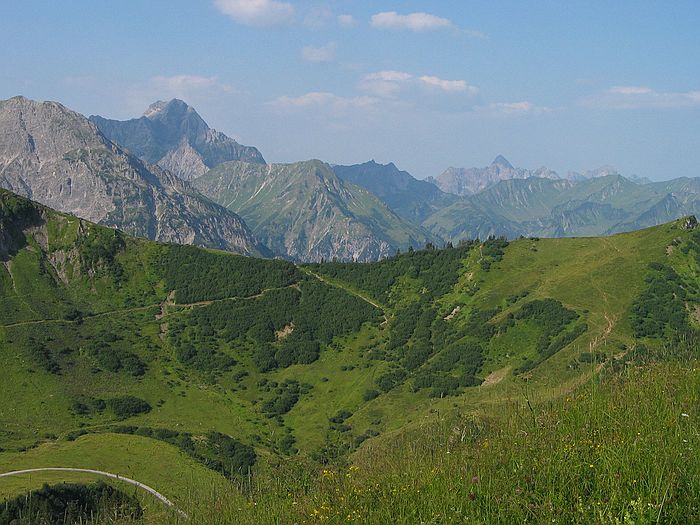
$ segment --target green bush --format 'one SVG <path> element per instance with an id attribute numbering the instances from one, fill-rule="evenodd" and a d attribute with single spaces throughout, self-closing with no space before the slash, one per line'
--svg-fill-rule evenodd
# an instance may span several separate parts
<path id="1" fill-rule="evenodd" d="M 136 496 L 127 494 L 103 482 L 98 482 L 90 485 L 72 484 L 45 485 L 40 489 L 4 502 L 0 507 L 0 525 L 72 524 L 92 522 L 96 517 L 109 515 L 111 519 L 128 521 L 141 519 L 143 512 Z"/>
<path id="2" fill-rule="evenodd" d="M 106 401 L 106 405 L 114 414 L 117 418 L 124 419 L 144 413 L 150 412 L 152 408 L 148 402 L 135 396 L 127 395 L 109 399 Z"/>

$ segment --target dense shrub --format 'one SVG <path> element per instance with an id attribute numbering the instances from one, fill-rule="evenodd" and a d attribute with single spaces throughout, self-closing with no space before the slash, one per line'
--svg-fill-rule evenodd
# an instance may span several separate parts
<path id="1" fill-rule="evenodd" d="M 115 341 L 107 341 L 109 336 L 102 335 L 97 337 L 87 345 L 86 349 L 90 355 L 94 356 L 99 366 L 104 370 L 115 372 L 122 370 L 135 377 L 139 377 L 144 375 L 147 369 L 146 365 L 137 355 L 117 347 L 112 344 Z"/>
<path id="2" fill-rule="evenodd" d="M 236 364 L 236 360 L 229 356 L 215 349 L 213 343 L 199 343 L 195 344 L 188 342 L 176 346 L 175 355 L 180 362 L 202 372 L 220 372 L 227 371 Z"/>
<path id="3" fill-rule="evenodd" d="M 300 398 L 311 390 L 311 385 L 305 383 L 301 384 L 295 380 L 286 380 L 275 388 L 273 397 L 267 400 L 262 406 L 262 411 L 269 417 L 274 417 L 283 415 L 290 411 L 299 400 Z"/>
<path id="4" fill-rule="evenodd" d="M 391 390 L 399 384 L 406 378 L 406 374 L 405 370 L 401 369 L 393 369 L 381 375 L 376 381 L 376 383 L 380 390 L 387 392 Z"/>
<path id="5" fill-rule="evenodd" d="M 482 381 L 476 377 L 483 364 L 483 349 L 481 345 L 468 338 L 451 344 L 440 353 L 425 367 L 416 374 L 413 385 L 417 389 L 430 389 L 430 395 L 434 397 L 441 397 L 447 395 L 456 395 L 460 393 L 462 388 L 479 385 Z"/>
<path id="6" fill-rule="evenodd" d="M 377 398 L 380 394 L 380 392 L 374 389 L 370 389 L 370 390 L 365 391 L 363 395 L 363 400 L 367 402 Z"/>
<path id="7" fill-rule="evenodd" d="M 30 338 L 29 345 L 29 349 L 36 364 L 45 371 L 52 374 L 59 374 L 61 371 L 61 367 L 51 351 L 44 343 L 34 340 Z"/>
<path id="8" fill-rule="evenodd" d="M 99 516 L 109 515 L 111 519 L 122 520 L 136 520 L 142 517 L 143 511 L 136 496 L 127 494 L 103 482 L 98 482 L 90 485 L 72 484 L 45 485 L 40 489 L 4 502 L 0 507 L 0 525 L 18 525 L 87 523 Z"/>
<path id="9" fill-rule="evenodd" d="M 356 331 L 366 322 L 379 322 L 380 312 L 369 303 L 342 290 L 328 286 L 312 278 L 300 282 L 299 287 L 271 290 L 256 298 L 217 302 L 191 311 L 188 316 L 186 324 L 183 320 L 173 322 L 169 335 L 170 341 L 176 350 L 176 355 L 181 362 L 202 371 L 217 371 L 229 369 L 236 362 L 218 350 L 221 342 L 230 344 L 251 339 L 255 342 L 253 360 L 257 368 L 262 372 L 297 364 L 308 364 L 318 359 L 322 344 L 329 344 L 334 337 Z M 274 333 L 292 325 L 292 332 L 278 341 Z"/>
<path id="10" fill-rule="evenodd" d="M 152 406 L 144 400 L 134 396 L 128 395 L 109 399 L 106 402 L 106 406 L 113 412 L 115 416 L 121 419 L 124 419 L 144 413 L 150 412 Z"/>
<path id="11" fill-rule="evenodd" d="M 410 251 L 378 262 L 366 263 L 325 263 L 310 265 L 313 270 L 330 277 L 339 279 L 369 293 L 381 301 L 388 303 L 392 287 L 400 276 L 408 276 L 421 281 L 429 297 L 436 297 L 448 292 L 454 285 L 457 280 L 462 260 L 466 258 L 475 243 L 468 242 L 458 247 L 449 247 L 438 250 L 433 248 L 417 251 Z"/>
<path id="12" fill-rule="evenodd" d="M 207 251 L 191 246 L 171 245 L 155 262 L 160 268 L 169 289 L 176 290 L 177 302 L 186 303 L 230 297 L 248 297 L 258 294 L 267 289 L 287 286 L 301 279 L 301 274 L 293 264 L 286 261 L 259 259 Z"/>
<path id="13" fill-rule="evenodd" d="M 80 257 L 82 271 L 86 273 L 100 274 L 106 272 L 113 278 L 115 282 L 120 282 L 125 277 L 123 268 L 116 259 L 116 255 L 126 246 L 124 235 L 118 230 L 96 226 L 91 226 L 86 233 L 78 238 L 77 245 Z"/>
<path id="14" fill-rule="evenodd" d="M 685 283 L 681 277 L 672 267 L 658 263 L 651 263 L 649 273 L 645 280 L 646 287 L 636 299 L 632 308 L 631 320 L 634 331 L 635 337 L 642 338 L 646 337 L 660 339 L 670 337 L 674 334 L 687 333 L 691 330 L 686 302 L 698 293 L 697 285 L 692 283 Z"/>

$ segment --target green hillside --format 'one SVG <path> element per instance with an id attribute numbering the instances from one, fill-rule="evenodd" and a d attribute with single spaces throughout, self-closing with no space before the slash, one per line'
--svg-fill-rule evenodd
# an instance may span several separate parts
<path id="1" fill-rule="evenodd" d="M 193 512 L 214 495 L 182 494 L 181 480 L 165 481 L 149 471 L 147 460 L 191 466 L 213 492 L 231 490 L 228 500 L 247 507 L 258 490 L 281 495 L 274 481 L 282 471 L 300 487 L 313 485 L 320 469 L 337 469 L 420 429 L 447 418 L 480 415 L 494 418 L 524 394 L 537 403 L 552 403 L 590 381 L 602 364 L 612 369 L 634 355 L 653 356 L 697 343 L 700 277 L 700 231 L 692 219 L 607 238 L 491 240 L 409 252 L 373 264 L 333 263 L 298 265 L 137 239 L 48 209 L 4 191 L 0 195 L 0 357 L 3 379 L 0 383 L 0 470 L 48 466 L 88 466 L 142 478 Z M 15 478 L 0 479 L 0 494 L 10 496 L 56 478 L 35 475 L 28 485 Z M 256 522 L 274 522 L 267 514 Z"/>

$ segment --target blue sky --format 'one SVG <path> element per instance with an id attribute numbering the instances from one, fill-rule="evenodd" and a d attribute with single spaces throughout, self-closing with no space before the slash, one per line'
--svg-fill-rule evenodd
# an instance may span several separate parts
<path id="1" fill-rule="evenodd" d="M 700 2 L 590 1 L 442 1 L 180 0 L 64 1 L 4 0 L 0 6 L 0 99 L 22 94 L 31 98 L 57 100 L 80 112 L 122 119 L 138 116 L 154 100 L 179 97 L 192 104 L 209 124 L 243 143 L 258 146 L 268 161 L 279 162 L 318 158 L 334 163 L 357 163 L 373 158 L 380 162 L 393 162 L 420 178 L 438 174 L 449 166 L 483 166 L 502 153 L 515 165 L 532 168 L 544 165 L 561 172 L 613 165 L 623 173 L 662 179 L 700 174 Z"/>

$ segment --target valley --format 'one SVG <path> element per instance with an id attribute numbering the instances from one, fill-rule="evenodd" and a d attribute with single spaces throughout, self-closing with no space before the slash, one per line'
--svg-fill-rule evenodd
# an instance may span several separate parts
<path id="1" fill-rule="evenodd" d="M 523 401 L 546 405 L 583 388 L 605 367 L 619 367 L 644 347 L 653 353 L 685 344 L 697 336 L 697 321 L 689 312 L 698 301 L 700 240 L 693 221 L 682 221 L 606 238 L 490 240 L 406 252 L 374 263 L 332 262 L 305 264 L 255 258 L 140 239 L 57 212 L 4 191 L 0 193 L 0 358 L 5 380 L 0 387 L 0 462 L 3 471 L 43 467 L 89 468 L 120 473 L 155 488 L 188 514 L 209 496 L 194 496 L 192 478 L 206 490 L 232 492 L 244 506 L 250 490 L 261 490 L 272 472 L 287 469 L 294 476 L 361 462 L 363 455 L 425 427 L 458 418 L 478 418 Z M 89 475 L 77 473 L 67 476 L 37 473 L 0 482 L 0 491 L 6 498 L 51 480 L 93 480 Z M 181 476 L 170 478 L 162 465 L 186 469 Z M 168 511 L 151 502 L 146 508 L 154 517 Z M 670 277 L 655 281 L 655 271 Z M 650 306 L 661 300 L 667 308 Z"/>

